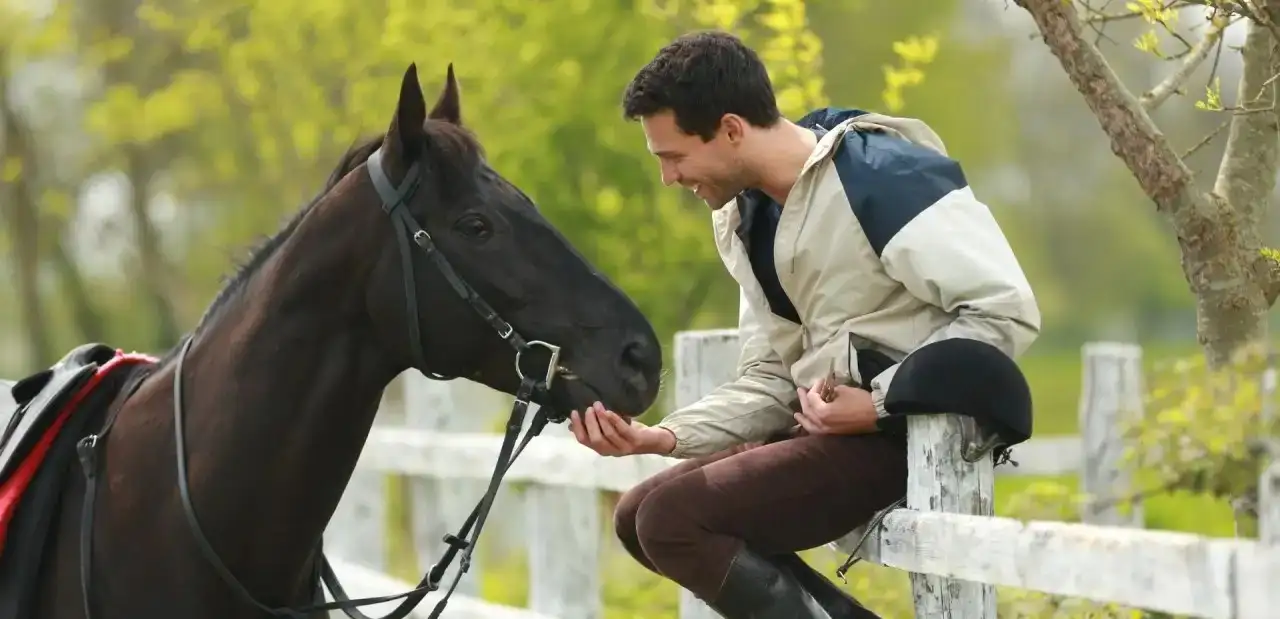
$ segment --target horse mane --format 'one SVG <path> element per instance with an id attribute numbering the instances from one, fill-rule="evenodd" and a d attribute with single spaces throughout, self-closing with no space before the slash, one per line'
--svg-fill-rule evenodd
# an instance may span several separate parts
<path id="1" fill-rule="evenodd" d="M 188 336 L 192 337 L 210 324 L 229 303 L 238 298 L 247 283 L 290 237 L 308 212 L 348 174 L 367 160 L 383 143 L 386 134 L 380 132 L 350 146 L 331 171 L 321 190 L 291 216 L 275 234 L 261 239 L 250 249 L 246 259 L 236 264 L 234 273 L 228 278 Z M 445 122 L 429 121 L 426 125 L 428 149 L 427 155 L 435 165 L 442 166 L 447 171 L 460 170 L 484 160 L 484 151 L 478 140 L 470 131 L 460 126 Z M 175 356 L 181 342 L 177 342 L 161 359 L 161 366 Z M 447 178 L 455 175 L 445 173 L 441 175 Z"/>

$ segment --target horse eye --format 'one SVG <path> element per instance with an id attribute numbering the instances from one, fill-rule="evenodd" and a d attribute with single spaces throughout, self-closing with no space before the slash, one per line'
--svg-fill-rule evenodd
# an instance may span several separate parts
<path id="1" fill-rule="evenodd" d="M 482 216 L 471 214 L 461 218 L 456 222 L 454 227 L 462 234 L 469 237 L 480 239 L 487 238 L 490 232 L 489 224 Z"/>

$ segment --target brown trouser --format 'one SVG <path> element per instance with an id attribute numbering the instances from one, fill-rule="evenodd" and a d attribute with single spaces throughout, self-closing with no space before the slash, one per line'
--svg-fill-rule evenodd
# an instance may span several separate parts
<path id="1" fill-rule="evenodd" d="M 671 579 L 705 601 L 714 601 L 729 569 L 731 559 L 744 544 L 763 554 L 794 552 L 817 547 L 834 540 L 868 521 L 875 513 L 905 495 L 907 478 L 905 440 L 880 434 L 848 436 L 803 436 L 752 448 L 738 447 L 702 458 L 686 460 L 646 480 L 623 495 L 615 511 L 615 531 L 626 550 L 647 569 Z"/>

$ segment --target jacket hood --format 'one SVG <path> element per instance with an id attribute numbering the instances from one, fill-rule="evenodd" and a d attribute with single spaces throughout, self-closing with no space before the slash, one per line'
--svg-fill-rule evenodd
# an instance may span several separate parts
<path id="1" fill-rule="evenodd" d="M 946 155 L 945 145 L 935 131 L 924 122 L 916 118 L 896 117 L 867 111 L 855 108 L 831 107 L 823 107 L 811 111 L 796 122 L 797 125 L 814 130 L 820 137 L 840 124 L 853 119 L 858 128 L 864 130 L 877 130 L 893 134 Z"/>

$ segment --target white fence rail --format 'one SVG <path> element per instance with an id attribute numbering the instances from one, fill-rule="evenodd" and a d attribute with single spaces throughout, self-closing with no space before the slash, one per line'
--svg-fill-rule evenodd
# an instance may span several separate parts
<path id="1" fill-rule="evenodd" d="M 1242 619 L 1273 617 L 1280 600 L 1280 465 L 1273 465 L 1263 480 L 1263 541 L 1221 539 L 1141 529 L 1141 511 L 1122 516 L 1107 498 L 1127 494 L 1129 481 L 1120 474 L 1117 423 L 1141 405 L 1141 348 L 1127 344 L 1095 343 L 1083 347 L 1085 365 L 1080 405 L 1081 436 L 1037 438 L 1016 447 L 1013 456 L 1020 466 L 992 468 L 989 458 L 975 465 L 960 459 L 958 436 L 966 420 L 954 415 L 913 416 L 909 421 L 910 476 L 907 508 L 891 511 L 859 552 L 865 560 L 911 572 L 917 617 L 995 618 L 995 584 L 1198 617 Z M 424 567 L 439 555 L 444 530 L 457 527 L 482 491 L 498 453 L 501 436 L 481 431 L 485 421 L 470 411 L 493 407 L 455 401 L 463 386 L 415 380 L 406 383 L 406 425 L 375 427 L 326 537 L 329 552 L 360 578 L 347 587 L 352 596 L 374 595 L 413 585 L 375 576 L 384 567 L 384 475 L 406 475 L 413 478 L 415 546 Z M 477 569 L 474 565 L 444 616 L 591 619 L 602 617 L 599 544 L 602 529 L 597 492 L 625 490 L 677 461 L 659 456 L 601 458 L 553 427 L 531 443 L 505 479 L 531 483 L 522 507 L 530 566 L 529 609 L 498 608 L 474 599 Z M 1079 473 L 1082 489 L 1099 497 L 1098 507 L 1085 505 L 1081 523 L 1029 522 L 993 517 L 993 475 L 1039 475 Z M 684 405 L 732 377 L 738 350 L 734 329 L 681 333 L 676 337 L 675 405 Z M 680 600 L 682 619 L 717 616 L 685 591 Z M 856 530 L 836 544 L 846 547 L 860 535 Z M 429 613 L 434 597 L 420 606 L 422 618 Z M 511 513 L 512 506 L 499 504 L 494 512 Z"/>

